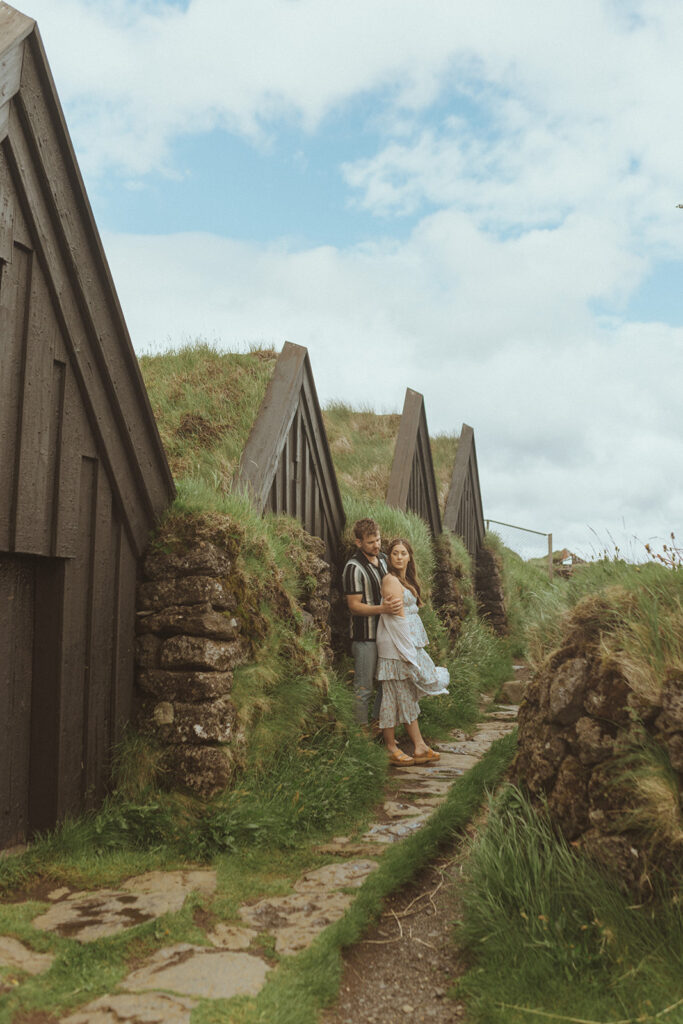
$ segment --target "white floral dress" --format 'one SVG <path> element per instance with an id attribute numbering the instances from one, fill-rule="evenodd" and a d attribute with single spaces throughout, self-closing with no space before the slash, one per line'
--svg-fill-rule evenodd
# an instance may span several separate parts
<path id="1" fill-rule="evenodd" d="M 404 617 L 393 615 L 381 615 L 377 630 L 376 642 L 378 655 L 376 677 L 382 684 L 382 700 L 379 722 L 380 728 L 391 728 L 401 723 L 408 723 L 417 719 L 420 712 L 418 700 L 420 696 L 434 696 L 447 693 L 450 680 L 448 670 L 443 667 L 436 667 L 424 648 L 429 642 L 420 617 L 416 596 L 405 587 L 403 593 Z"/>

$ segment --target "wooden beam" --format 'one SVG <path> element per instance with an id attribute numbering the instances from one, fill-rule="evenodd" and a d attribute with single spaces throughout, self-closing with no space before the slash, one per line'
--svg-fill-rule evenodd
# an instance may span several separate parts
<path id="1" fill-rule="evenodd" d="M 304 366 L 307 355 L 306 348 L 285 342 L 243 452 L 238 469 L 232 481 L 233 489 L 249 493 L 259 512 L 264 510 L 275 473 L 297 409 L 304 373 Z"/>
<path id="2" fill-rule="evenodd" d="M 7 104 L 20 88 L 23 53 L 23 41 L 35 30 L 35 21 L 27 17 L 5 3 L 1 1 L 0 6 L 0 105 Z"/>
<path id="3" fill-rule="evenodd" d="M 483 542 L 485 531 L 473 428 L 463 423 L 444 514 L 444 526 L 452 532 L 461 535 L 470 550 L 470 554 L 474 556 Z M 461 522 L 464 501 L 469 490 L 473 507 L 469 511 L 467 525 Z"/>
<path id="4" fill-rule="evenodd" d="M 388 505 L 404 510 L 406 509 L 412 471 L 413 460 L 423 405 L 423 396 L 414 390 L 407 388 L 397 437 L 386 499 Z"/>
<path id="5" fill-rule="evenodd" d="M 423 398 L 422 394 L 407 388 L 394 454 L 386 499 L 388 505 L 404 510 L 410 510 L 424 516 L 434 536 L 438 536 L 442 529 L 437 490 Z M 423 496 L 426 509 L 410 508 L 411 485 L 415 472 L 419 473 L 423 487 Z M 420 493 L 419 487 L 415 487 L 415 494 Z"/>

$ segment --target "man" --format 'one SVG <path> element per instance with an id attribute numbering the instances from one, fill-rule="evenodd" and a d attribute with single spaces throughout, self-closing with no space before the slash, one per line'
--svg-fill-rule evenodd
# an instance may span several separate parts
<path id="1" fill-rule="evenodd" d="M 373 688 L 377 660 L 376 631 L 380 614 L 395 614 L 401 610 L 401 598 L 392 598 L 383 603 L 381 593 L 381 582 L 388 569 L 386 558 L 381 551 L 380 526 L 373 519 L 365 518 L 355 522 L 353 529 L 356 552 L 345 564 L 342 579 L 343 589 L 350 615 L 350 633 L 354 661 L 355 721 L 367 730 L 369 706 Z M 376 696 L 373 712 L 373 720 L 378 719 L 381 700 L 381 686 Z"/>

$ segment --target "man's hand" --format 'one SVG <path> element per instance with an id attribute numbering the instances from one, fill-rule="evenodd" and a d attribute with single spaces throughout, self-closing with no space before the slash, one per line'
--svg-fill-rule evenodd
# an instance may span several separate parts
<path id="1" fill-rule="evenodd" d="M 396 596 L 386 597 L 380 605 L 370 605 L 363 603 L 360 594 L 346 595 L 347 606 L 351 615 L 369 616 L 373 616 L 381 614 L 396 614 L 400 613 L 403 603 L 401 595 Z"/>
<path id="2" fill-rule="evenodd" d="M 380 605 L 378 610 L 383 614 L 400 614 L 403 606 L 403 600 L 402 595 L 389 595 L 384 598 L 382 605 Z"/>

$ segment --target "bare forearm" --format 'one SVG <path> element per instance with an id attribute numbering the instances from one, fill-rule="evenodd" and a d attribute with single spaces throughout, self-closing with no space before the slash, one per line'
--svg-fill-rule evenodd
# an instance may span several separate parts
<path id="1" fill-rule="evenodd" d="M 379 605 L 370 605 L 359 601 L 353 604 L 349 603 L 348 608 L 349 612 L 353 615 L 369 617 L 384 614 L 392 614 L 391 606 L 384 602 Z"/>

